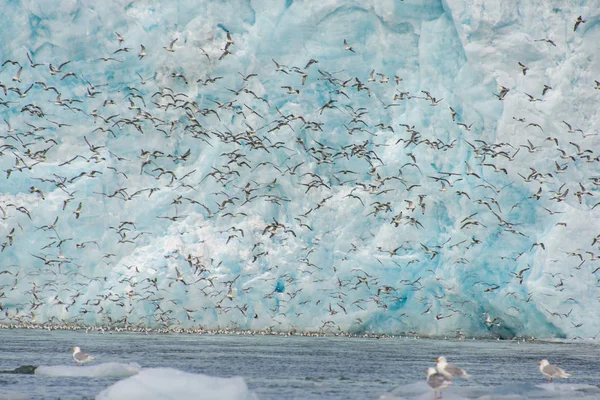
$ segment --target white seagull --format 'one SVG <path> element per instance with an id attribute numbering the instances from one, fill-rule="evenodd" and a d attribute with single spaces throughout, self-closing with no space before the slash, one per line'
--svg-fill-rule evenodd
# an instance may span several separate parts
<path id="1" fill-rule="evenodd" d="M 95 358 L 86 353 L 81 351 L 80 347 L 77 347 L 77 346 L 72 348 L 73 352 L 73 358 L 75 362 L 79 365 L 82 365 L 91 361 Z"/>
<path id="2" fill-rule="evenodd" d="M 350 51 L 354 53 L 355 53 L 355 52 L 351 46 L 347 43 L 346 39 L 344 39 L 344 44 L 345 50 Z"/>
<path id="3" fill-rule="evenodd" d="M 440 356 L 436 361 L 436 367 L 437 371 L 449 380 L 453 378 L 469 378 L 470 376 L 462 369 L 451 363 L 448 363 L 444 356 Z"/>
<path id="4" fill-rule="evenodd" d="M 548 380 L 548 383 L 551 383 L 553 378 L 567 378 L 571 376 L 560 368 L 556 366 L 550 364 L 548 360 L 544 359 L 539 362 L 538 363 L 540 371 Z"/>
<path id="5" fill-rule="evenodd" d="M 437 372 L 435 368 L 430 367 L 426 370 L 427 376 L 427 384 L 431 387 L 434 392 L 434 400 L 442 399 L 442 391 L 448 387 L 451 383 L 449 379 L 448 379 L 443 375 Z M 437 396 L 439 392 L 439 397 Z"/>

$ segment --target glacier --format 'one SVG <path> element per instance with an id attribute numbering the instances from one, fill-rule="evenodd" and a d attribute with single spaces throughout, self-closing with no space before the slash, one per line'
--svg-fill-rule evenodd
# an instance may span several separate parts
<path id="1" fill-rule="evenodd" d="M 481 0 L 263 1 L 161 1 L 13 0 L 3 5 L 0 82 L 0 169 L 0 324 L 7 326 L 60 326 L 370 334 L 411 334 L 438 337 L 596 337 L 600 330 L 598 307 L 600 259 L 598 117 L 600 66 L 596 55 L 600 10 L 583 0 L 487 2 Z"/>

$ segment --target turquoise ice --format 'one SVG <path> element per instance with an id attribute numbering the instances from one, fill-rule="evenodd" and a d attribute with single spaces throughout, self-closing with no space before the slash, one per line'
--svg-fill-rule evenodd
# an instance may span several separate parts
<path id="1" fill-rule="evenodd" d="M 0 324 L 63 324 L 110 327 L 150 327 L 367 333 L 413 333 L 432 336 L 535 337 L 592 337 L 598 333 L 598 184 L 598 106 L 600 70 L 597 59 L 598 12 L 584 2 L 503 2 L 408 0 L 390 1 L 115 2 L 10 1 L 4 7 L 0 79 L 0 112 L 6 121 L 0 128 L 0 236 Z M 573 30 L 578 15 L 586 21 Z"/>

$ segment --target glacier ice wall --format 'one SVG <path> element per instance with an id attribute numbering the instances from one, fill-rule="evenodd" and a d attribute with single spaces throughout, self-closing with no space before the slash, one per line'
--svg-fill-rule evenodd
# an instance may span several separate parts
<path id="1" fill-rule="evenodd" d="M 0 78 L 1 145 L 0 216 L 0 323 L 63 323 L 78 325 L 251 329 L 290 331 L 415 333 L 430 335 L 589 337 L 598 334 L 599 206 L 598 110 L 600 70 L 597 55 L 599 10 L 581 1 L 519 1 L 513 4 L 475 0 L 336 1 L 307 2 L 279 1 L 176 2 L 142 1 L 14 1 L 5 3 Z M 579 14 L 586 20 L 573 29 Z"/>

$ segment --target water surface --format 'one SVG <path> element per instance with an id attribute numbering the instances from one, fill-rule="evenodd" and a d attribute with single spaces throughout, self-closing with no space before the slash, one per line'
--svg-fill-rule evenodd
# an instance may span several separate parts
<path id="1" fill-rule="evenodd" d="M 140 364 L 143 368 L 170 367 L 184 371 L 222 377 L 242 376 L 259 399 L 323 399 L 432 398 L 433 394 L 425 384 L 425 369 L 435 364 L 434 360 L 441 354 L 473 375 L 470 380 L 456 381 L 444 394 L 444 398 L 480 398 L 484 396 L 503 396 L 486 398 L 579 398 L 600 399 L 600 370 L 597 364 L 600 348 L 594 343 L 571 343 L 466 340 L 441 340 L 406 338 L 287 337 L 269 335 L 265 336 L 111 333 L 87 333 L 80 331 L 0 330 L 0 369 L 12 369 L 25 364 L 56 366 L 74 364 L 70 350 L 75 345 L 95 356 L 94 363 L 119 362 Z M 0 375 L 0 393 L 22 394 L 34 399 L 91 399 L 120 378 L 97 378 Z M 547 385 L 536 363 L 545 357 L 573 375 L 570 379 Z"/>

